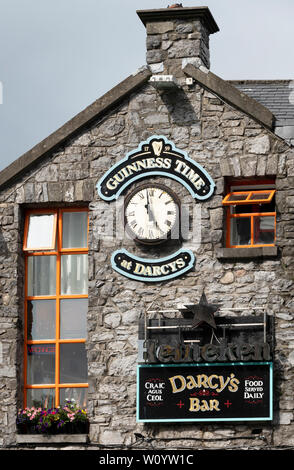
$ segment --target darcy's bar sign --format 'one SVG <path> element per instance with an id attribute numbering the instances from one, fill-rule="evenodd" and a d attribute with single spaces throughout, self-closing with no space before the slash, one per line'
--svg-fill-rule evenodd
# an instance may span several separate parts
<path id="1" fill-rule="evenodd" d="M 191 365 L 176 366 L 172 365 L 138 365 L 137 415 L 137 422 L 173 422 L 196 421 L 245 421 L 272 420 L 272 363 L 268 362 L 258 363 L 238 363 Z"/>

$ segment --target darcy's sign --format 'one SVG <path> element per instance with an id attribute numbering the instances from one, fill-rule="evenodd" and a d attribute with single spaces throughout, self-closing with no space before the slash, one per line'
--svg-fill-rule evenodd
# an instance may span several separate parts
<path id="1" fill-rule="evenodd" d="M 151 259 L 141 258 L 129 253 L 126 249 L 120 249 L 113 253 L 111 260 L 111 263 L 114 270 L 132 279 L 148 282 L 155 282 L 167 280 L 183 274 L 192 268 L 195 258 L 193 253 L 189 250 L 180 250 L 168 257 L 157 259 Z"/>
<path id="2" fill-rule="evenodd" d="M 272 420 L 272 363 L 257 363 L 235 363 L 207 365 L 157 366 L 138 366 L 137 418 L 138 422 L 169 422 L 196 421 L 225 421 Z"/>
<path id="3" fill-rule="evenodd" d="M 174 179 L 184 185 L 193 197 L 200 200 L 204 200 L 210 197 L 214 190 L 215 185 L 212 179 L 203 167 L 188 157 L 185 152 L 176 148 L 173 143 L 169 141 L 163 136 L 153 136 L 146 141 L 141 143 L 137 149 L 127 154 L 126 157 L 110 168 L 97 183 L 97 188 L 99 196 L 106 201 L 111 201 L 117 199 L 124 189 L 139 179 L 149 176 L 162 176 Z"/>

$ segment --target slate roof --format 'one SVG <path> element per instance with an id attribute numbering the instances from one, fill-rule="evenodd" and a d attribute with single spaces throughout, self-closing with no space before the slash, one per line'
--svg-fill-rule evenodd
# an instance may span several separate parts
<path id="1" fill-rule="evenodd" d="M 284 139 L 290 144 L 294 145 L 294 80 L 243 80 L 238 81 L 227 81 L 231 84 L 250 97 L 254 99 L 269 109 L 275 115 L 275 133 Z"/>

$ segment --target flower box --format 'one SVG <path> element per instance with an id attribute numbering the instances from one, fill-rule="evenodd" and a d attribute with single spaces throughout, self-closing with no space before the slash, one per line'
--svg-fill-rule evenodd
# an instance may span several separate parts
<path id="1" fill-rule="evenodd" d="M 86 410 L 78 407 L 73 401 L 67 401 L 65 406 L 61 407 L 46 409 L 48 408 L 37 408 L 35 407 L 22 409 L 18 411 L 16 423 L 18 434 L 88 434 L 89 430 L 89 422 Z"/>

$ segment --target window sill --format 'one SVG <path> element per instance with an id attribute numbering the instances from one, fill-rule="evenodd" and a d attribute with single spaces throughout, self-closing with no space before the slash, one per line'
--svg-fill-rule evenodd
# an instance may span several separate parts
<path id="1" fill-rule="evenodd" d="M 60 434 L 56 435 L 34 434 L 17 434 L 16 439 L 17 444 L 65 444 L 69 443 L 76 444 L 82 444 L 82 443 L 86 444 L 88 441 L 88 434 Z"/>
<path id="2" fill-rule="evenodd" d="M 231 259 L 246 259 L 259 258 L 276 257 L 278 254 L 278 250 L 276 246 L 267 247 L 239 248 L 219 248 L 215 256 L 219 259 L 224 259 L 222 260 Z"/>

